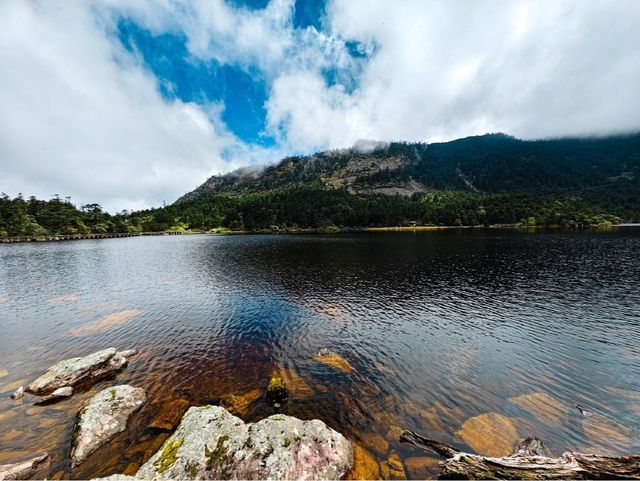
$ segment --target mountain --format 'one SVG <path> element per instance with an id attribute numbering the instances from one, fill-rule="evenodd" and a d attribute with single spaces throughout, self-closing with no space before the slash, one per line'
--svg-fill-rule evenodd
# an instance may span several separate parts
<path id="1" fill-rule="evenodd" d="M 620 222 L 640 222 L 640 137 L 640 133 L 609 137 L 524 141 L 500 133 L 466 138 L 444 143 L 360 142 L 351 149 L 328 151 L 302 157 L 290 157 L 266 168 L 245 168 L 230 174 L 212 177 L 199 187 L 166 207 L 110 215 L 101 211 L 99 204 L 86 205 L 80 210 L 59 198 L 43 201 L 32 198 L 0 196 L 0 239 L 9 236 L 119 232 L 129 233 L 194 230 L 269 231 L 285 232 L 316 231 L 333 232 L 341 230 L 399 226 L 489 226 L 499 224 L 518 224 L 522 226 L 579 226 L 606 228 Z"/>
<path id="2" fill-rule="evenodd" d="M 327 190 L 342 190 L 350 193 L 367 195 L 378 194 L 409 196 L 415 194 L 450 190 L 488 194 L 507 193 L 545 193 L 577 191 L 592 188 L 616 188 L 629 184 L 640 185 L 640 133 L 594 138 L 566 138 L 543 140 L 522 140 L 503 134 L 489 134 L 465 138 L 443 143 L 361 142 L 349 149 L 326 151 L 308 156 L 289 157 L 264 169 L 246 168 L 224 175 L 212 177 L 196 189 L 177 200 L 176 205 L 213 195 L 236 196 L 262 192 L 271 192 L 298 186 L 304 186 Z"/>

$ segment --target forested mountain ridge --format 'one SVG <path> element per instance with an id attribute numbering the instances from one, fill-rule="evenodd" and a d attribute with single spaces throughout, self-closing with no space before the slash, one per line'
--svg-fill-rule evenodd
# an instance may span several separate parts
<path id="1" fill-rule="evenodd" d="M 57 196 L 47 201 L 31 198 L 0 196 L 0 237 L 59 234 L 124 232 L 128 233 L 189 230 L 280 231 L 321 230 L 330 232 L 341 229 L 417 225 L 474 226 L 503 224 L 607 227 L 620 222 L 640 222 L 640 134 L 602 138 L 523 141 L 500 133 L 435 144 L 403 143 L 357 145 L 351 149 L 323 152 L 305 157 L 290 157 L 260 171 L 247 169 L 222 176 L 212 177 L 199 188 L 166 207 L 113 215 L 103 212 L 99 204 L 82 205 L 80 209 Z"/>
<path id="2" fill-rule="evenodd" d="M 178 199 L 177 204 L 209 195 L 240 195 L 305 185 L 323 189 L 344 189 L 351 193 L 366 194 L 397 194 L 408 196 L 417 193 L 441 190 L 455 190 L 490 194 L 504 192 L 536 192 L 545 193 L 599 187 L 622 181 L 634 182 L 640 178 L 640 133 L 600 138 L 567 138 L 527 141 L 502 134 L 489 134 L 433 144 L 399 142 L 358 145 L 350 149 L 327 151 L 308 156 L 289 157 L 263 170 L 244 169 L 225 175 L 212 177 L 195 190 Z"/>

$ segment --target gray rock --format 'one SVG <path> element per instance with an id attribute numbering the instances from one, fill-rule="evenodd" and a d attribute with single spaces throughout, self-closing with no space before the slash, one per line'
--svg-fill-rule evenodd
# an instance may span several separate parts
<path id="1" fill-rule="evenodd" d="M 133 348 L 135 349 L 131 349 L 117 352 L 116 355 L 117 357 L 121 357 L 128 358 L 137 354 L 138 353 L 137 349 Z"/>
<path id="2" fill-rule="evenodd" d="M 20 386 L 15 392 L 11 394 L 11 399 L 18 400 L 24 397 L 24 386 Z"/>
<path id="3" fill-rule="evenodd" d="M 59 388 L 55 390 L 50 394 L 42 398 L 38 401 L 33 404 L 37 405 L 44 405 L 51 404 L 66 398 L 72 396 L 73 392 L 73 388 L 69 386 Z"/>
<path id="4" fill-rule="evenodd" d="M 105 389 L 89 399 L 81 409 L 75 426 L 71 456 L 71 464 L 75 467 L 82 463 L 88 456 L 110 440 L 116 434 L 125 430 L 129 417 L 146 402 L 146 395 L 144 389 L 125 385 L 121 385 Z"/>
<path id="5" fill-rule="evenodd" d="M 9 480 L 24 480 L 38 477 L 42 480 L 47 473 L 49 462 L 49 456 L 47 453 L 23 462 L 12 464 L 0 465 L 0 481 Z"/>
<path id="6" fill-rule="evenodd" d="M 126 365 L 126 357 L 118 356 L 115 348 L 109 348 L 89 355 L 84 357 L 73 358 L 61 361 L 48 369 L 44 374 L 34 381 L 27 387 L 26 391 L 37 395 L 45 394 L 61 387 L 69 386 L 73 386 L 83 382 L 96 381 L 117 371 Z"/>
<path id="7" fill-rule="evenodd" d="M 339 433 L 333 430 L 320 420 L 305 421 L 285 415 L 273 415 L 254 424 L 247 424 L 221 407 L 216 406 L 190 407 L 174 433 L 151 459 L 141 467 L 136 475 L 138 479 L 283 479 L 315 480 L 320 479 L 340 479 L 353 463 L 352 444 Z"/>

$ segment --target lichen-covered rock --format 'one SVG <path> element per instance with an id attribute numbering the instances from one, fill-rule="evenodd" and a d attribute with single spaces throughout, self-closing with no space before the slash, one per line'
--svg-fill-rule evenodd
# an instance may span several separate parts
<path id="1" fill-rule="evenodd" d="M 36 478 L 38 477 L 43 478 L 46 474 L 49 463 L 49 454 L 45 454 L 22 462 L 11 464 L 0 465 L 0 481 L 9 480 L 23 480 Z"/>
<path id="2" fill-rule="evenodd" d="M 34 404 L 37 405 L 48 405 L 69 397 L 73 395 L 73 388 L 69 386 L 59 388 L 55 390 L 50 394 L 42 398 Z"/>
<path id="3" fill-rule="evenodd" d="M 72 466 L 76 466 L 82 463 L 88 456 L 110 440 L 114 435 L 125 430 L 129 417 L 145 403 L 146 399 L 145 391 L 141 388 L 137 388 L 127 385 L 121 385 L 105 389 L 94 396 L 80 409 L 74 432 L 71 459 Z"/>
<path id="4" fill-rule="evenodd" d="M 118 356 L 115 348 L 109 348 L 94 353 L 84 357 L 73 358 L 61 361 L 48 369 L 44 374 L 34 381 L 27 387 L 26 391 L 35 394 L 42 395 L 62 387 L 69 386 L 74 386 L 83 382 L 96 381 L 109 375 L 121 369 L 127 362 L 125 357 Z"/>
<path id="5" fill-rule="evenodd" d="M 246 424 L 223 408 L 216 406 L 190 407 L 175 432 L 149 461 L 141 467 L 135 477 L 142 479 L 297 479 L 304 480 L 327 479 L 340 479 L 353 463 L 353 453 L 351 443 L 339 433 L 328 427 L 320 420 L 305 421 L 285 415 L 274 415 L 253 424 Z"/>

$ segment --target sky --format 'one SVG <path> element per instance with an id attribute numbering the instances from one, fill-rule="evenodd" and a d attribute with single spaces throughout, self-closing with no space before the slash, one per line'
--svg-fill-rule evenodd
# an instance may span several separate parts
<path id="1" fill-rule="evenodd" d="M 74 204 L 97 202 L 112 212 L 145 208 L 170 203 L 214 175 L 246 166 L 273 163 L 287 155 L 348 147 L 362 140 L 442 141 L 490 132 L 504 132 L 522 138 L 599 135 L 640 130 L 640 0 L 460 0 L 456 1 L 298 0 L 147 0 L 1 0 L 0 5 L 0 190 L 10 195 L 69 196 Z"/>

